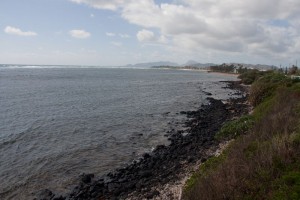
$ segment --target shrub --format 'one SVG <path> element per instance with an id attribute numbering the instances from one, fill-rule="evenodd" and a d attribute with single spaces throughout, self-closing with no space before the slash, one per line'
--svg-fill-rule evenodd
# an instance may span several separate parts
<path id="1" fill-rule="evenodd" d="M 276 74 L 272 74 L 273 77 L 262 77 L 253 84 L 267 84 L 266 88 L 270 88 L 270 93 L 261 99 L 254 111 L 253 116 L 248 120 L 253 120 L 252 128 L 248 128 L 248 134 L 242 135 L 236 139 L 234 143 L 226 151 L 226 158 L 211 167 L 211 170 L 203 169 L 201 170 L 210 172 L 204 174 L 200 171 L 194 181 L 193 186 L 184 192 L 184 199 L 196 200 L 201 199 L 300 199 L 300 121 L 300 84 L 291 82 L 288 78 Z M 239 130 L 246 130 L 242 125 L 247 116 L 244 116 L 245 119 L 241 120 L 236 120 L 228 124 L 223 127 L 223 135 L 220 130 L 218 134 L 227 136 Z M 266 90 L 261 93 L 265 94 Z M 207 167 L 212 165 L 208 164 Z"/>
<path id="2" fill-rule="evenodd" d="M 265 99 L 273 95 L 279 87 L 285 87 L 291 84 L 292 84 L 292 80 L 284 75 L 279 73 L 269 73 L 264 76 L 260 78 L 252 84 L 250 91 L 249 99 L 250 103 L 254 106 L 256 106 L 261 103 Z"/>
<path id="3" fill-rule="evenodd" d="M 299 171 L 288 171 L 281 177 L 277 180 L 276 181 L 275 186 L 276 188 L 272 195 L 272 199 L 276 200 L 287 199 L 296 200 L 300 199 L 300 175 Z M 300 167 L 298 166 L 297 166 L 295 167 Z"/>
<path id="4" fill-rule="evenodd" d="M 221 155 L 214 157 L 209 158 L 208 160 L 201 164 L 199 168 L 187 181 L 185 185 L 185 190 L 188 191 L 192 189 L 197 183 L 200 179 L 204 177 L 209 175 L 211 173 L 224 161 L 226 157 L 226 153 L 222 153 Z"/>
<path id="5" fill-rule="evenodd" d="M 249 115 L 245 115 L 247 116 L 243 116 L 240 118 L 226 123 L 216 135 L 216 139 L 221 140 L 225 139 L 227 140 L 235 138 L 240 135 L 243 134 L 244 134 L 252 127 L 254 123 L 254 119 L 253 116 Z"/>
<path id="6" fill-rule="evenodd" d="M 252 84 L 252 83 L 264 74 L 268 72 L 262 72 L 255 69 L 253 70 L 247 70 L 246 72 L 239 75 L 238 78 L 240 78 L 242 83 L 248 85 Z"/>

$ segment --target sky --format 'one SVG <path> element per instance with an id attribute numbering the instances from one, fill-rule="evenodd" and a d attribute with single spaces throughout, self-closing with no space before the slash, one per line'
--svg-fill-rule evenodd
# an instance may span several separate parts
<path id="1" fill-rule="evenodd" d="M 300 0 L 294 0 L 146 0 L 0 0 L 0 64 L 34 64 L 57 65 L 81 65 L 114 66 L 146 62 L 169 61 L 181 64 L 191 60 L 203 63 L 215 63 L 234 62 L 256 64 L 282 65 L 286 66 L 300 62 Z"/>

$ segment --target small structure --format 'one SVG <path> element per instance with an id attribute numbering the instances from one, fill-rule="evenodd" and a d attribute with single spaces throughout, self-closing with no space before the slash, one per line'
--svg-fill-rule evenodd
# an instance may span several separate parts
<path id="1" fill-rule="evenodd" d="M 296 80 L 300 80 L 300 76 L 295 75 L 291 75 L 291 79 Z"/>

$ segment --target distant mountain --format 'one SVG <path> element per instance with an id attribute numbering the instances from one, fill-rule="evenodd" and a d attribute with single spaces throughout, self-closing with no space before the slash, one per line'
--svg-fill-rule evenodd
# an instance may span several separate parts
<path id="1" fill-rule="evenodd" d="M 196 61 L 192 60 L 190 60 L 185 63 L 180 65 L 177 63 L 167 61 L 153 62 L 141 63 L 133 64 L 129 64 L 123 67 L 143 68 L 158 67 L 162 67 L 166 66 L 171 67 L 184 67 L 201 68 L 206 68 L 210 66 L 217 65 L 213 63 L 200 63 Z"/>
<path id="2" fill-rule="evenodd" d="M 199 64 L 199 62 L 192 60 L 187 61 L 184 65 L 183 63 L 182 66 L 189 66 L 197 64 Z"/>
<path id="3" fill-rule="evenodd" d="M 125 66 L 128 67 L 142 67 L 144 68 L 147 67 L 145 68 L 150 67 L 165 66 L 178 66 L 178 64 L 176 63 L 171 62 L 167 61 L 162 61 L 160 62 L 152 62 L 144 63 L 130 64 Z"/>

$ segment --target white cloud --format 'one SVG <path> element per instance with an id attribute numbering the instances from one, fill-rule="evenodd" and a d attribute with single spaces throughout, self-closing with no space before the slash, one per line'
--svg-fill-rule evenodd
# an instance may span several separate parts
<path id="1" fill-rule="evenodd" d="M 91 35 L 90 33 L 84 30 L 73 30 L 69 31 L 69 33 L 72 37 L 80 39 L 85 39 L 90 37 Z"/>
<path id="2" fill-rule="evenodd" d="M 120 42 L 119 42 L 114 41 L 110 43 L 113 45 L 119 47 L 121 47 L 123 44 Z"/>
<path id="3" fill-rule="evenodd" d="M 13 27 L 9 26 L 6 26 L 6 28 L 4 30 L 5 33 L 14 35 L 23 36 L 37 36 L 37 33 L 30 31 L 23 31 L 18 28 Z"/>
<path id="4" fill-rule="evenodd" d="M 91 13 L 90 16 L 92 18 L 96 17 L 95 16 L 95 15 Z"/>
<path id="5" fill-rule="evenodd" d="M 106 35 L 110 37 L 113 37 L 117 35 L 115 33 L 107 32 L 106 31 Z"/>
<path id="6" fill-rule="evenodd" d="M 263 19 L 276 18 L 280 19 L 284 18 L 288 18 L 295 15 L 299 16 L 299 12 L 300 2 L 297 0 L 287 0 L 289 1 L 281 0 L 246 0 L 242 1 L 228 0 L 224 0 L 220 1 L 216 0 L 182 0 L 187 6 L 199 11 L 199 12 L 208 17 L 217 17 L 219 18 L 223 17 L 248 18 L 246 19 L 252 18 Z"/>
<path id="7" fill-rule="evenodd" d="M 117 10 L 120 6 L 124 5 L 125 1 L 126 0 L 108 0 L 110 1 L 104 0 L 69 0 L 76 3 L 81 4 L 83 3 L 95 8 L 102 9 L 113 10 Z"/>
<path id="8" fill-rule="evenodd" d="M 168 42 L 168 38 L 166 36 L 162 35 L 158 38 L 158 42 L 163 44 L 167 44 Z"/>
<path id="9" fill-rule="evenodd" d="M 166 36 L 162 35 L 159 36 L 155 35 L 155 33 L 149 30 L 144 29 L 137 32 L 136 36 L 139 42 L 143 42 L 148 43 L 153 45 L 153 44 L 157 45 L 166 44 L 168 43 L 168 38 Z"/>
<path id="10" fill-rule="evenodd" d="M 122 38 L 130 38 L 130 35 L 126 34 L 120 34 L 118 35 Z"/>
<path id="11" fill-rule="evenodd" d="M 130 35 L 126 34 L 119 33 L 119 34 L 111 32 L 106 32 L 106 36 L 111 37 L 113 37 L 117 36 L 121 38 L 130 38 Z"/>
<path id="12" fill-rule="evenodd" d="M 155 34 L 151 31 L 144 29 L 140 31 L 137 34 L 137 39 L 141 42 L 147 42 L 154 41 L 155 39 Z"/>
<path id="13" fill-rule="evenodd" d="M 126 5 L 124 5 L 122 12 L 122 17 L 126 19 L 128 21 L 133 24 L 141 25 L 141 26 L 149 28 L 154 27 L 160 27 L 163 17 L 161 10 L 159 6 L 155 4 L 153 0 L 140 0 L 138 1 L 128 1 Z"/>
<path id="14" fill-rule="evenodd" d="M 70 0 L 74 2 L 87 4 L 95 8 L 103 9 L 118 10 L 123 18 L 130 23 L 142 27 L 142 30 L 137 33 L 137 39 L 141 42 L 152 42 L 154 41 L 168 44 L 168 48 L 179 49 L 190 51 L 210 51 L 212 54 L 220 52 L 233 52 L 238 53 L 243 57 L 254 55 L 255 56 L 261 52 L 273 58 L 277 56 L 289 57 L 298 56 L 299 50 L 300 26 L 300 0 L 245 0 L 241 1 L 231 0 L 178 0 L 171 3 L 164 3 L 158 4 L 153 0 L 113 0 L 109 1 L 101 0 Z M 152 30 L 161 35 L 157 38 Z M 284 25 L 280 24 L 280 20 Z"/>
<path id="15" fill-rule="evenodd" d="M 114 37 L 118 36 L 118 37 L 126 39 L 124 38 L 130 38 L 130 35 L 126 34 L 119 33 L 119 34 L 111 32 L 106 32 L 106 36 L 110 37 Z"/>

